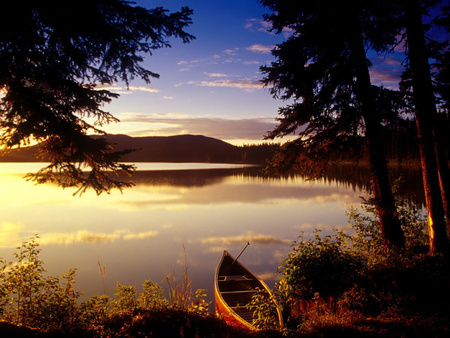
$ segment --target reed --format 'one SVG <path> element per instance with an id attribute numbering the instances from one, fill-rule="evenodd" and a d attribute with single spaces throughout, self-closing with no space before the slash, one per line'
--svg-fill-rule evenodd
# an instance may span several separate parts
<path id="1" fill-rule="evenodd" d="M 206 302 L 205 298 L 206 296 L 206 289 L 199 289 L 193 292 L 192 281 L 188 276 L 187 256 L 185 247 L 183 246 L 184 256 L 181 264 L 183 268 L 181 282 L 178 282 L 174 269 L 171 275 L 170 273 L 162 280 L 168 284 L 169 302 L 169 307 L 176 309 L 183 309 L 189 312 L 194 312 L 203 315 L 207 315 L 210 303 Z"/>

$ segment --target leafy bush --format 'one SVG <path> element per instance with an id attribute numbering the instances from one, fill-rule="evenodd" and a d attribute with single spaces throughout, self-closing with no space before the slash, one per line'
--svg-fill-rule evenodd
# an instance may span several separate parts
<path id="1" fill-rule="evenodd" d="M 275 287 L 274 293 L 283 308 L 285 324 L 289 329 L 305 329 L 327 325 L 338 325 L 343 318 L 355 320 L 397 309 L 401 306 L 407 307 L 417 303 L 418 298 L 423 292 L 417 292 L 419 284 L 440 279 L 436 277 L 426 279 L 423 270 L 429 263 L 425 254 L 428 242 L 426 216 L 421 207 L 415 204 L 411 196 L 397 196 L 396 204 L 407 245 L 401 250 L 388 249 L 384 245 L 377 213 L 369 195 L 359 207 L 349 207 L 347 214 L 352 230 L 352 236 L 336 230 L 329 236 L 321 236 L 317 229 L 312 239 L 305 239 L 303 234 L 292 244 L 290 253 L 280 266 L 278 272 L 282 274 L 282 279 Z M 255 298 L 255 308 L 262 313 L 267 313 L 263 303 Z M 396 180 L 393 190 L 397 192 L 402 180 Z M 434 274 L 443 274 L 436 270 Z"/>
<path id="2" fill-rule="evenodd" d="M 358 279 L 365 271 L 365 267 L 361 258 L 345 246 L 348 237 L 338 230 L 331 236 L 320 237 L 319 230 L 316 230 L 314 238 L 310 240 L 304 240 L 303 235 L 299 236 L 292 246 L 292 251 L 282 263 L 279 269 L 282 273 L 283 277 L 280 287 L 287 301 L 291 299 L 310 299 L 319 296 L 326 298 L 339 296 L 344 291 L 355 283 Z"/>
<path id="3" fill-rule="evenodd" d="M 252 300 L 247 306 L 247 308 L 253 310 L 254 318 L 252 322 L 253 326 L 259 329 L 266 330 L 276 330 L 280 329 L 279 325 L 278 316 L 278 310 L 273 300 L 274 296 L 269 297 L 268 293 L 263 290 L 258 289 L 256 293 L 252 296 Z"/>
<path id="4" fill-rule="evenodd" d="M 150 279 L 143 282 L 143 290 L 138 299 L 138 303 L 140 308 L 146 310 L 154 309 L 158 310 L 163 309 L 168 307 L 168 303 L 167 299 L 163 295 L 163 290 L 157 283 L 153 283 Z"/>
<path id="5" fill-rule="evenodd" d="M 370 194 L 369 198 L 365 199 L 359 208 L 350 205 L 346 213 L 351 227 L 355 233 L 351 238 L 351 242 L 355 252 L 365 257 L 367 261 L 367 266 L 371 268 L 390 267 L 401 267 L 405 268 L 414 263 L 417 253 L 424 252 L 428 244 L 428 229 L 426 216 L 421 207 L 414 203 L 411 196 L 398 196 L 396 200 L 396 205 L 399 217 L 406 241 L 404 250 L 400 250 L 392 251 L 385 247 L 383 241 L 380 223 L 374 205 L 370 202 L 372 197 Z M 393 189 L 394 193 L 398 191 L 398 187 L 402 183 L 402 179 L 398 179 L 394 184 Z"/>
<path id="6" fill-rule="evenodd" d="M 39 258 L 40 249 L 37 240 L 40 236 L 34 235 L 29 242 L 25 242 L 18 248 L 18 252 L 14 254 L 17 262 L 8 262 L 1 260 L 0 274 L 1 318 L 21 325 L 46 329 L 52 328 L 61 329 L 74 324 L 77 320 L 77 309 L 76 300 L 82 294 L 74 291 L 75 270 L 70 270 L 66 273 L 57 277 L 44 277 L 45 270 L 42 262 Z"/>

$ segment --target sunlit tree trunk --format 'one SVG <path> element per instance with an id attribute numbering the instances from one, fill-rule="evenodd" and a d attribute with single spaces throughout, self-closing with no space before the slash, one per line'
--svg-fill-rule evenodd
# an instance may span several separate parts
<path id="1" fill-rule="evenodd" d="M 450 212 L 449 208 L 450 192 L 450 172 L 449 168 L 447 155 L 445 151 L 445 146 L 440 142 L 444 143 L 444 137 L 449 136 L 438 132 L 438 140 L 435 144 L 435 149 L 437 157 L 438 173 L 441 192 L 441 196 L 443 204 L 445 215 L 446 215 L 448 232 L 450 233 Z"/>
<path id="2" fill-rule="evenodd" d="M 409 51 L 409 58 L 412 75 L 416 121 L 418 135 L 423 179 L 427 211 L 431 253 L 442 253 L 448 251 L 448 241 L 444 216 L 443 202 L 441 193 L 437 162 L 436 145 L 437 140 L 434 135 L 433 124 L 437 115 L 437 111 L 433 91 L 427 53 L 426 52 L 424 32 L 419 8 L 419 4 L 417 0 L 404 0 L 403 3 L 405 11 L 407 40 Z"/>
<path id="3" fill-rule="evenodd" d="M 359 93 L 359 98 L 362 105 L 362 113 L 366 129 L 366 140 L 369 152 L 369 162 L 371 174 L 375 206 L 379 217 L 383 237 L 387 246 L 392 247 L 404 247 L 405 243 L 405 239 L 398 216 L 394 199 L 389 180 L 380 120 L 377 116 L 376 106 L 374 100 L 367 59 L 364 45 L 362 32 L 359 23 L 357 23 L 352 41 L 353 56 L 356 72 L 357 82 Z"/>

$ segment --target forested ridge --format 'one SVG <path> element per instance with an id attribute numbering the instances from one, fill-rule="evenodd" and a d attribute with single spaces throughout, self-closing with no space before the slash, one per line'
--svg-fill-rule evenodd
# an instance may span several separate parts
<path id="1" fill-rule="evenodd" d="M 130 152 L 125 152 L 120 159 L 121 162 L 197 162 L 220 163 L 237 163 L 264 164 L 267 160 L 271 158 L 278 146 L 267 144 L 236 146 L 217 139 L 200 135 L 189 135 L 136 137 L 132 137 L 125 135 L 107 135 L 106 140 L 114 145 L 116 151 L 133 150 Z M 0 158 L 0 162 L 28 162 L 45 161 L 47 158 L 38 158 L 34 155 L 40 146 L 30 147 L 12 150 L 8 152 L 4 152 Z"/>
<path id="2" fill-rule="evenodd" d="M 278 144 L 261 143 L 236 146 L 218 139 L 199 135 L 156 136 L 140 137 L 133 137 L 125 135 L 107 135 L 106 140 L 115 145 L 115 150 L 120 151 L 130 149 L 134 151 L 124 154 L 119 160 L 123 162 L 196 162 L 265 164 L 270 161 L 275 152 L 279 148 Z M 419 164 L 420 156 L 415 132 L 413 127 L 392 131 L 385 135 L 387 157 L 393 164 Z M 35 156 L 38 146 L 33 146 L 0 153 L 0 162 L 28 162 L 45 161 L 45 159 L 40 159 Z M 357 153 L 354 148 L 344 152 L 337 152 L 334 156 L 335 162 L 353 162 L 359 158 L 358 154 L 364 151 L 364 145 L 359 144 Z"/>

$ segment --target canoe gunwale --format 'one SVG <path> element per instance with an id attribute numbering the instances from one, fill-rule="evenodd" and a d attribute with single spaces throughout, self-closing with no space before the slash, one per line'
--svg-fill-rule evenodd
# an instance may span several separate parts
<path id="1" fill-rule="evenodd" d="M 252 330 L 258 330 L 252 323 L 252 319 L 248 320 L 242 317 L 242 315 L 248 318 L 253 318 L 253 310 L 248 309 L 247 304 L 239 304 L 235 297 L 231 300 L 237 304 L 229 304 L 230 299 L 225 299 L 234 295 L 248 297 L 262 290 L 272 296 L 271 291 L 265 283 L 239 262 L 234 259 L 225 249 L 221 259 L 216 269 L 214 284 L 215 299 L 216 307 L 216 314 L 223 318 L 226 322 L 232 325 L 239 326 Z M 275 301 L 277 307 L 278 321 L 281 328 L 283 326 L 281 313 Z M 243 274 L 234 274 L 236 271 L 231 275 L 225 273 L 230 273 L 233 268 L 246 272 Z M 221 285 L 230 285 L 231 291 Z M 232 260 L 232 263 L 228 262 L 225 266 L 225 260 Z M 243 310 L 242 312 L 238 313 L 234 310 Z M 228 271 L 222 272 L 228 268 Z M 240 286 L 244 289 L 239 289 Z M 218 285 L 220 281 L 221 286 Z"/>

